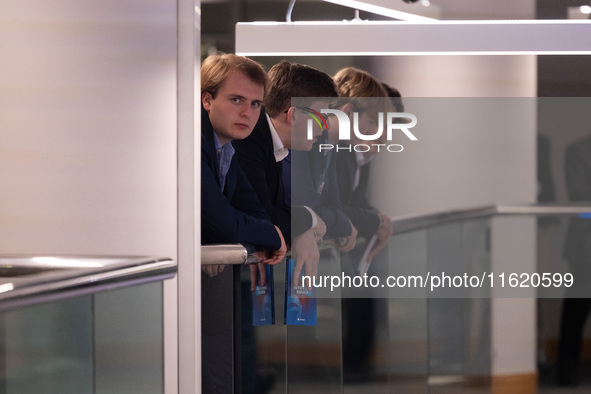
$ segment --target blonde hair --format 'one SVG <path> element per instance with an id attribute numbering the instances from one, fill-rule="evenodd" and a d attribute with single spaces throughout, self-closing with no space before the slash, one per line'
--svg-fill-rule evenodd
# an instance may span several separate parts
<path id="1" fill-rule="evenodd" d="M 387 112 L 393 110 L 387 93 L 382 84 L 369 73 L 365 71 L 352 67 L 348 67 L 341 70 L 333 77 L 336 85 L 339 98 L 336 102 L 334 106 L 338 108 L 347 103 L 352 103 L 356 112 L 368 112 L 376 117 L 378 112 Z"/>
<path id="2" fill-rule="evenodd" d="M 262 65 L 249 58 L 232 54 L 219 53 L 208 57 L 202 62 L 201 69 L 201 91 L 210 93 L 215 98 L 218 90 L 224 83 L 227 77 L 234 71 L 240 71 L 256 84 L 263 86 L 266 94 L 268 87 L 268 79 L 265 71 Z"/>

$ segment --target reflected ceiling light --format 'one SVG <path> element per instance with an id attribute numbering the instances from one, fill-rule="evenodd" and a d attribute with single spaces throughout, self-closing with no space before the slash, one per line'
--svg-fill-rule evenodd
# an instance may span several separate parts
<path id="1" fill-rule="evenodd" d="M 324 0 L 324 1 L 344 6 L 363 11 L 388 17 L 399 20 L 408 21 L 434 21 L 435 19 L 401 11 L 358 0 Z"/>
<path id="2" fill-rule="evenodd" d="M 584 5 L 580 7 L 580 9 L 581 13 L 586 14 L 591 14 L 591 6 L 589 5 Z"/>
<path id="3" fill-rule="evenodd" d="M 86 258 L 82 259 L 62 258 L 58 257 L 44 256 L 34 257 L 31 259 L 36 263 L 46 266 L 57 268 L 96 268 L 104 266 L 103 262 L 99 259 Z"/>
<path id="4" fill-rule="evenodd" d="M 3 283 L 5 284 L 0 284 L 0 293 L 3 293 L 8 292 L 14 290 L 14 284 L 12 283 Z"/>

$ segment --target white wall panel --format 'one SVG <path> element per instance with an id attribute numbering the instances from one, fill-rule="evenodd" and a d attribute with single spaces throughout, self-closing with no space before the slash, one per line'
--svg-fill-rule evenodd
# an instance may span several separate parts
<path id="1" fill-rule="evenodd" d="M 177 4 L 175 0 L 23 0 L 0 2 L 0 254 L 144 254 L 177 257 L 176 108 Z M 172 338 L 172 346 L 167 347 L 167 378 L 167 392 L 176 392 L 176 284 L 170 281 L 166 284 L 167 320 L 166 334 Z"/>

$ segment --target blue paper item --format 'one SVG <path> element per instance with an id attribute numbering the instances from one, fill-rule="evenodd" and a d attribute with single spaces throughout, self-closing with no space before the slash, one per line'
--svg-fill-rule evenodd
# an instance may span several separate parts
<path id="1" fill-rule="evenodd" d="M 253 326 L 267 325 L 271 325 L 275 323 L 274 304 L 274 288 L 273 267 L 269 265 L 264 265 L 266 276 L 265 285 L 262 284 L 260 272 L 257 273 L 257 283 L 255 289 L 251 295 L 253 310 L 252 322 Z"/>
<path id="2" fill-rule="evenodd" d="M 293 283 L 294 268 L 297 262 L 293 259 L 288 259 L 286 269 L 286 279 L 285 286 L 286 290 L 285 299 L 285 310 L 284 323 L 288 325 L 304 325 L 315 326 L 317 323 L 317 302 L 315 294 L 315 289 L 301 286 L 302 282 L 301 276 L 297 287 Z M 304 274 L 303 271 L 300 275 Z"/>

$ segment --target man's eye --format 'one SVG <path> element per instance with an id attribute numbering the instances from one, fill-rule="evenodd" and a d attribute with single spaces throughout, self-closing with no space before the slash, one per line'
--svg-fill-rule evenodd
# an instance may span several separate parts
<path id="1" fill-rule="evenodd" d="M 252 105 L 253 108 L 257 108 L 257 109 L 261 107 L 261 102 L 255 101 L 257 102 L 253 102 Z"/>
<path id="2" fill-rule="evenodd" d="M 237 97 L 234 97 L 230 99 L 231 102 L 237 104 L 239 104 L 241 101 L 241 99 Z"/>

